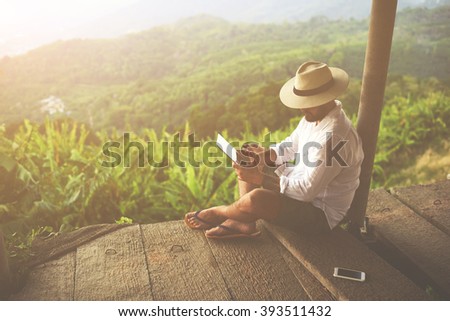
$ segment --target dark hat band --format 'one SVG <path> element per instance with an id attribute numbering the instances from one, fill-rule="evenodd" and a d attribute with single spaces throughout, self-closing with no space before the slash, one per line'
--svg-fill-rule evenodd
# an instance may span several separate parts
<path id="1" fill-rule="evenodd" d="M 319 94 L 327 90 L 333 86 L 334 82 L 334 78 L 331 78 L 328 82 L 319 87 L 309 90 L 299 90 L 294 87 L 296 86 L 293 86 L 293 91 L 295 95 L 300 96 L 310 96 L 314 95 Z"/>

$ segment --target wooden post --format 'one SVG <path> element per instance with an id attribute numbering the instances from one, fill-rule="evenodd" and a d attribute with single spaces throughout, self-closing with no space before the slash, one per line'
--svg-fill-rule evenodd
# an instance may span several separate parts
<path id="1" fill-rule="evenodd" d="M 0 230 L 0 299 L 5 297 L 9 294 L 11 283 L 11 278 L 6 247 L 4 243 L 3 233 Z"/>
<path id="2" fill-rule="evenodd" d="M 397 0 L 372 0 L 372 4 L 367 47 L 366 52 L 359 108 L 357 126 L 357 130 L 362 140 L 364 155 L 364 160 L 362 164 L 359 187 L 356 192 L 348 215 L 353 229 L 358 229 L 364 226 L 365 216 L 375 154 L 384 96 L 385 87 L 389 63 L 392 40 L 397 4 Z"/>

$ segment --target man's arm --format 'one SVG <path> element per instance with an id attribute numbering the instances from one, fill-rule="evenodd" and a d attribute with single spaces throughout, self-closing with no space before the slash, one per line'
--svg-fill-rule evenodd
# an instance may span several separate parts
<path id="1" fill-rule="evenodd" d="M 263 172 L 262 186 L 263 188 L 271 190 L 279 193 L 280 191 L 280 178 L 277 176 L 272 175 L 264 173 Z"/>
<path id="2" fill-rule="evenodd" d="M 276 175 L 274 175 L 273 171 L 275 166 L 275 162 L 277 158 L 277 155 L 274 149 L 270 148 L 266 150 L 264 155 L 265 163 L 262 173 L 263 175 L 262 183 L 262 187 L 276 192 L 280 192 L 280 178 Z"/>

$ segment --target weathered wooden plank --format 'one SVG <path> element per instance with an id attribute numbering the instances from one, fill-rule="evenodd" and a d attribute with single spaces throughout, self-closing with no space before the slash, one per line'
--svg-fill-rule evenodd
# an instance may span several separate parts
<path id="1" fill-rule="evenodd" d="M 310 300 L 317 301 L 330 301 L 335 299 L 327 289 L 305 268 L 302 263 L 293 256 L 279 241 L 274 238 L 276 245 L 287 265 L 291 270 L 294 274 L 301 285 L 307 294 Z"/>
<path id="2" fill-rule="evenodd" d="M 8 299 L 12 300 L 16 300 L 39 301 L 37 300 L 56 301 L 61 300 L 65 301 L 74 300 L 75 264 L 75 252 L 70 252 L 60 258 L 35 267 L 31 271 L 27 278 L 25 287 L 18 293 L 13 295 Z"/>
<path id="3" fill-rule="evenodd" d="M 449 294 L 450 292 L 450 236 L 427 221 L 384 190 L 380 190 L 372 191 L 370 195 L 367 214 L 370 220 L 370 225 L 374 227 L 376 235 L 393 247 L 397 249 L 404 254 L 435 282 L 440 287 Z"/>
<path id="4" fill-rule="evenodd" d="M 152 290 L 155 300 L 230 300 L 231 296 L 226 285 L 206 239 L 203 231 L 194 231 L 185 226 L 182 221 L 143 225 L 141 226 L 148 268 L 152 284 Z"/>
<path id="5" fill-rule="evenodd" d="M 103 236 L 78 248 L 76 260 L 75 300 L 152 300 L 150 284 L 139 225 L 133 225 Z"/>
<path id="6" fill-rule="evenodd" d="M 31 250 L 33 254 L 26 263 L 26 267 L 33 267 L 60 257 L 65 254 L 76 250 L 80 246 L 93 240 L 101 236 L 115 231 L 116 230 L 127 227 L 126 225 L 114 224 L 98 224 L 94 225 L 86 226 L 75 230 L 68 233 L 56 234 L 52 236 L 48 236 L 44 238 L 36 237 L 33 241 Z"/>
<path id="7" fill-rule="evenodd" d="M 262 229 L 262 237 L 255 239 L 217 240 L 213 239 L 208 239 L 210 246 L 231 293 L 234 300 L 309 300 L 308 296 L 299 282 L 293 273 L 286 264 L 277 247 L 266 231 Z"/>
<path id="8" fill-rule="evenodd" d="M 326 235 L 312 236 L 300 235 L 281 227 L 265 222 L 264 225 L 311 273 L 315 277 L 330 291 L 333 296 L 339 300 L 424 300 L 428 299 L 425 293 L 397 270 L 348 233 L 339 228 Z M 365 271 L 368 279 L 364 282 L 357 282 L 333 277 L 333 267 L 342 267 Z"/>
<path id="9" fill-rule="evenodd" d="M 450 235 L 450 180 L 446 180 L 438 183 L 427 185 L 419 185 L 401 188 L 394 188 L 392 189 L 396 196 L 409 207 L 410 207 L 448 235 Z"/>

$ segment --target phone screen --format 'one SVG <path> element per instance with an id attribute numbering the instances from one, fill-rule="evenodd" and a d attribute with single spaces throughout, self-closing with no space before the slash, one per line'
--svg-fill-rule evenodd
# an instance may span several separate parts
<path id="1" fill-rule="evenodd" d="M 361 279 L 362 277 L 362 273 L 359 271 L 348 270 L 340 268 L 338 270 L 338 275 L 351 278 L 357 279 Z"/>

